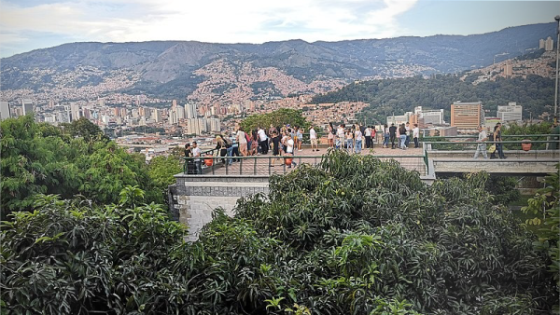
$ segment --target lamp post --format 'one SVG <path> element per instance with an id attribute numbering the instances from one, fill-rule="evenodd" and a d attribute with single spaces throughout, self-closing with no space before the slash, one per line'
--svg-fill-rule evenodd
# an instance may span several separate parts
<path id="1" fill-rule="evenodd" d="M 559 60 L 560 28 L 560 15 L 555 16 L 555 18 L 557 22 L 557 32 L 556 53 L 556 68 L 555 79 L 556 77 L 555 84 L 555 93 L 554 98 L 555 96 L 554 113 L 554 122 L 556 123 L 558 120 L 558 86 L 559 64 Z"/>

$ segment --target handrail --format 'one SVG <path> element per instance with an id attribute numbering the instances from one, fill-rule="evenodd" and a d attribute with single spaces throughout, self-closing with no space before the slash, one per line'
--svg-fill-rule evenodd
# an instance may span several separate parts
<path id="1" fill-rule="evenodd" d="M 479 134 L 474 134 L 472 135 L 448 136 L 429 136 L 421 137 L 420 141 L 421 140 L 427 140 L 448 139 L 462 139 L 477 138 Z M 503 134 L 502 136 L 503 138 L 520 137 L 528 138 L 539 137 L 558 137 L 558 134 L 540 134 L 518 135 L 507 135 Z"/>
<path id="2" fill-rule="evenodd" d="M 248 169 L 244 169 L 243 165 L 248 165 L 252 166 L 252 175 L 256 175 L 259 173 L 256 166 L 272 166 L 272 160 L 278 160 L 282 161 L 280 165 L 276 166 L 282 166 L 283 174 L 287 173 L 285 159 L 292 159 L 298 162 L 297 164 L 306 163 L 305 161 L 311 160 L 313 165 L 319 164 L 322 160 L 324 156 L 322 155 L 313 155 L 307 156 L 303 155 L 287 156 L 289 155 L 275 156 L 269 155 L 247 156 L 229 156 L 214 156 L 188 157 L 182 157 L 185 161 L 183 167 L 183 173 L 188 175 L 189 164 L 194 165 L 194 161 L 199 158 L 201 163 L 205 163 L 205 160 L 212 160 L 211 165 L 206 167 L 206 171 L 209 168 L 213 176 L 219 168 L 225 168 L 225 175 L 230 175 L 232 167 L 227 160 L 239 160 L 238 175 L 244 175 L 243 171 Z M 404 161 L 414 159 L 422 161 L 424 159 L 424 155 L 374 155 L 374 157 L 381 159 L 393 159 L 399 161 Z M 273 167 L 268 167 L 268 171 L 264 171 L 269 175 L 272 175 Z M 226 163 L 216 163 L 222 159 L 226 160 Z M 249 174 L 251 176 L 251 170 Z"/>

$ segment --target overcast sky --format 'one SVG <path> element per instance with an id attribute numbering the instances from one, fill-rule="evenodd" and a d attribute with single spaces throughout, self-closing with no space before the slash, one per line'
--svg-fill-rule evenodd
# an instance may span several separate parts
<path id="1" fill-rule="evenodd" d="M 343 1 L 327 0 L 0 0 L 0 56 L 5 57 L 35 49 L 56 46 L 64 43 L 90 41 L 105 42 L 117 42 L 163 40 L 192 40 L 219 43 L 257 43 L 293 39 L 302 39 L 309 42 L 320 40 L 331 41 L 409 36 L 426 36 L 438 34 L 456 34 L 460 35 L 477 34 L 501 30 L 506 27 L 538 23 L 554 22 L 554 16 L 560 14 L 560 3 L 556 1 L 516 1 L 368 0 L 347 0 Z"/>

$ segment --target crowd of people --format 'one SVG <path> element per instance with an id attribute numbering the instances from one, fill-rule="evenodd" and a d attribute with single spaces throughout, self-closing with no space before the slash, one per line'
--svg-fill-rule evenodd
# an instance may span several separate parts
<path id="1" fill-rule="evenodd" d="M 219 162 L 230 165 L 234 162 L 239 160 L 234 157 L 243 156 L 267 155 L 271 151 L 273 156 L 278 158 L 271 160 L 270 166 L 274 167 L 278 161 L 292 160 L 288 167 L 297 166 L 294 159 L 287 159 L 294 156 L 296 152 L 301 151 L 305 132 L 303 126 L 292 126 L 288 124 L 281 126 L 275 126 L 271 124 L 267 130 L 261 126 L 252 130 L 246 130 L 240 125 L 235 134 L 231 135 L 227 132 L 223 135 L 216 136 L 216 145 L 214 149 L 215 155 L 222 158 Z M 328 147 L 335 149 L 342 149 L 352 153 L 360 154 L 363 149 L 373 148 L 379 134 L 383 135 L 383 147 L 387 147 L 390 139 L 393 148 L 406 149 L 412 138 L 417 149 L 418 147 L 419 128 L 416 124 L 411 129 L 409 123 L 403 124 L 397 129 L 393 123 L 390 128 L 386 125 L 379 131 L 373 126 L 366 126 L 355 124 L 350 125 L 340 124 L 336 129 L 331 122 L 327 127 Z M 202 152 L 196 142 L 185 145 L 185 156 L 193 158 L 189 166 L 189 173 L 196 174 L 202 174 L 203 162 Z M 313 152 L 319 152 L 318 141 L 318 133 L 313 126 L 308 129 L 309 143 Z M 395 144 L 396 138 L 401 140 Z"/>

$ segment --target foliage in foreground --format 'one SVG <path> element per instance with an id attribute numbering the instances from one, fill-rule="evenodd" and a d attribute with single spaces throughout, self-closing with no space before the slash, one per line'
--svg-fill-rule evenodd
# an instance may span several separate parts
<path id="1" fill-rule="evenodd" d="M 525 224 L 540 226 L 540 238 L 534 243 L 537 248 L 546 250 L 550 259 L 549 269 L 553 276 L 556 283 L 556 291 L 560 290 L 560 249 L 559 245 L 560 231 L 560 177 L 558 172 L 545 176 L 544 181 L 544 187 L 538 190 L 535 196 L 528 200 L 528 205 L 522 209 L 523 212 L 533 214 L 537 216 L 532 219 L 527 220 Z M 557 164 L 557 168 L 560 172 L 560 164 Z M 557 303 L 556 308 L 558 313 L 560 313 Z"/>
<path id="2" fill-rule="evenodd" d="M 98 204 L 106 204 L 117 202 L 119 192 L 128 185 L 141 187 L 147 194 L 147 200 L 163 203 L 161 193 L 156 190 L 146 168 L 143 155 L 129 154 L 102 135 L 98 127 L 84 119 L 65 125 L 65 130 L 45 123 L 35 123 L 32 116 L 23 116 L 16 119 L 7 119 L 0 123 L 2 137 L 0 166 L 2 180 L 0 184 L 1 188 L 2 219 L 6 220 L 8 214 L 12 211 L 31 210 L 36 194 L 58 194 L 64 199 L 72 198 L 75 194 L 80 194 Z"/>
<path id="3" fill-rule="evenodd" d="M 16 213 L 16 219 L 2 227 L 2 300 L 9 313 L 82 314 L 94 311 L 118 314 L 546 314 L 557 301 L 553 278 L 547 271 L 547 252 L 532 246 L 533 236 L 524 231 L 506 210 L 491 203 L 492 199 L 484 188 L 484 176 L 438 181 L 431 186 L 423 185 L 417 173 L 406 171 L 395 162 L 382 162 L 370 156 L 358 157 L 335 152 L 325 157 L 320 168 L 302 166 L 290 174 L 271 178 L 269 195 L 259 195 L 238 201 L 235 218 L 228 217 L 221 211 L 216 211 L 214 221 L 206 226 L 197 242 L 190 244 L 182 242 L 183 230 L 175 223 L 170 223 L 155 205 L 137 205 L 142 193 L 133 187 L 122 192 L 120 204 L 98 209 L 81 204 L 46 198 L 35 213 Z"/>

